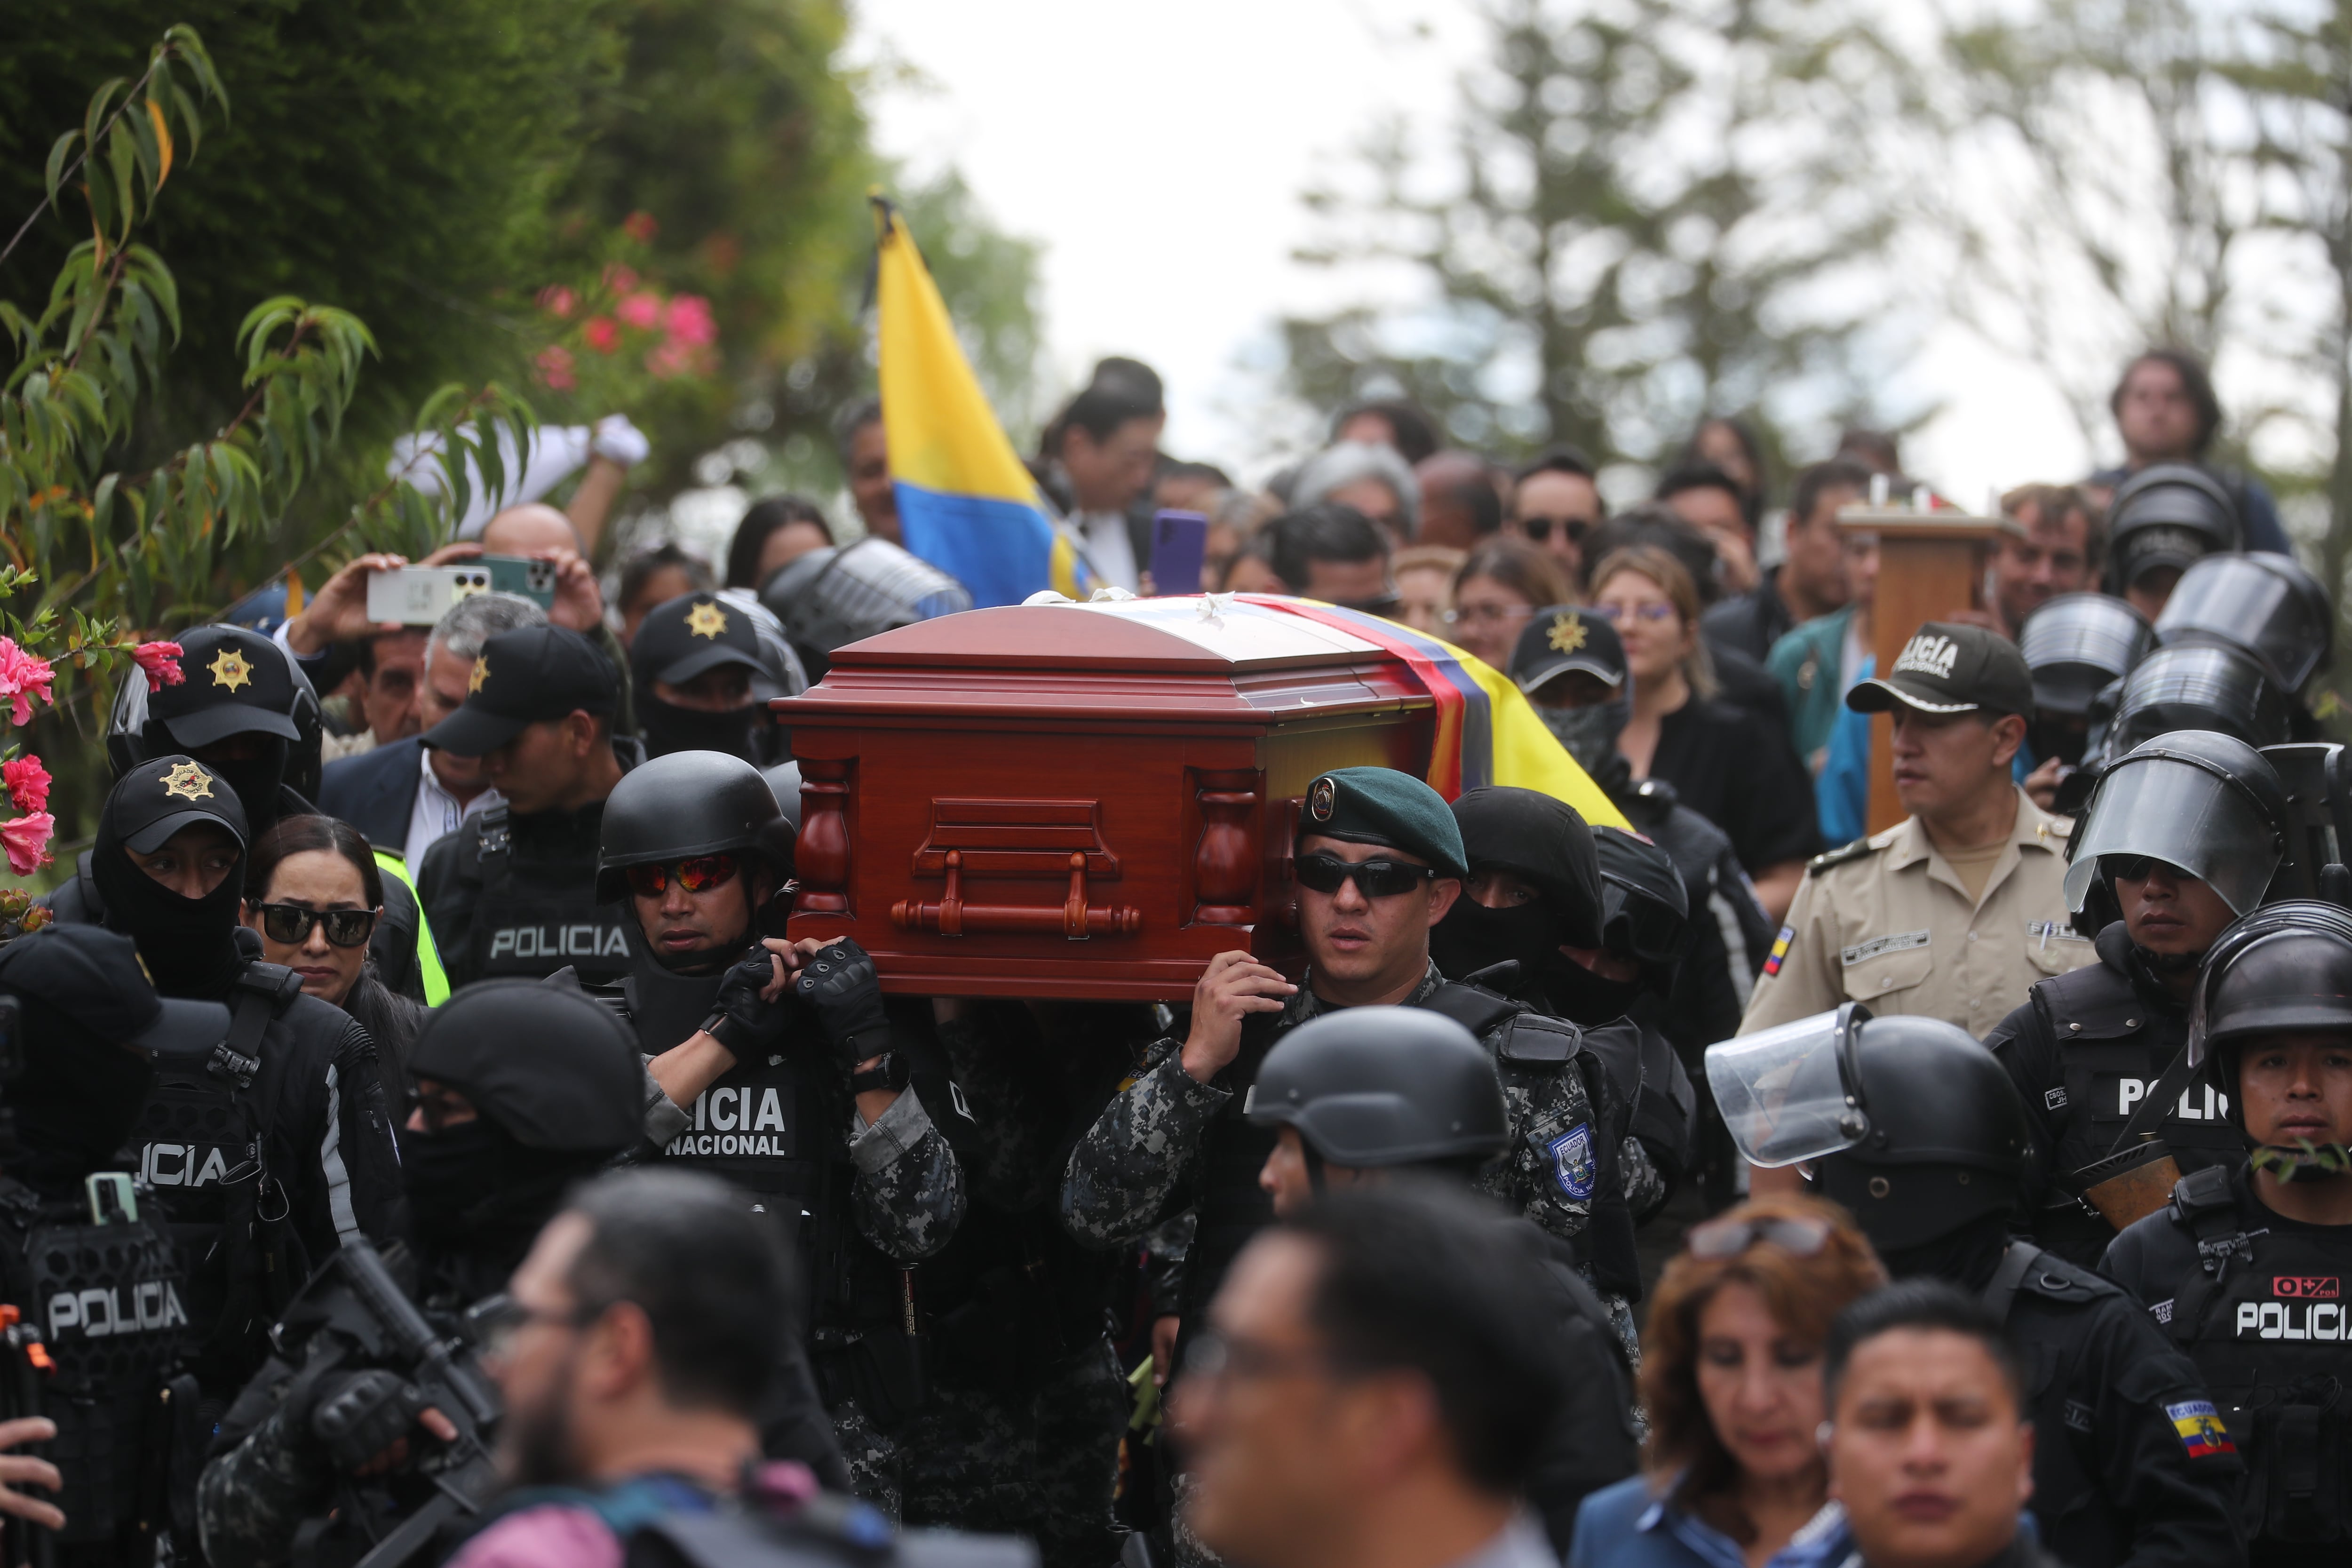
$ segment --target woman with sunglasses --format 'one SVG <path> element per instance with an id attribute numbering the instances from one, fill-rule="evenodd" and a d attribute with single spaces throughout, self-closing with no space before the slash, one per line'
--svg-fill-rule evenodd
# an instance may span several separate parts
<path id="1" fill-rule="evenodd" d="M 303 993 L 345 1011 L 363 1026 L 376 1044 L 387 1095 L 397 1104 L 407 1089 L 406 1059 L 426 1009 L 384 984 L 369 952 L 370 939 L 383 912 L 383 883 L 370 848 L 355 828 L 338 819 L 316 815 L 283 817 L 256 841 L 246 878 L 242 922 L 261 935 L 264 961 L 286 966 L 301 977 Z"/>
<path id="2" fill-rule="evenodd" d="M 1693 1228 L 1662 1279 L 1649 1312 L 1639 1384 L 1650 1424 L 1644 1475 L 1594 1494 L 1582 1505 L 1566 1568 L 1819 1568 L 1843 1562 L 1853 1547 L 1841 1510 L 1830 1500 L 1817 1432 L 1825 1416 L 1821 1359 L 1830 1323 L 1843 1307 L 1886 1282 L 1886 1274 L 1859 1231 L 1833 1207 L 1794 1196 L 1757 1200 Z"/>
<path id="3" fill-rule="evenodd" d="M 1725 830 L 1770 919 L 1780 921 L 1802 879 L 1804 861 L 1821 848 L 1810 778 L 1784 732 L 1745 709 L 1719 699 L 1714 666 L 1699 627 L 1700 607 L 1696 585 L 1682 563 L 1660 546 L 1634 545 L 1612 552 L 1597 564 L 1591 575 L 1591 613 L 1609 622 L 1618 634 L 1633 684 L 1633 716 L 1619 733 L 1617 746 L 1636 778 L 1658 778 L 1673 785 L 1681 802 Z"/>

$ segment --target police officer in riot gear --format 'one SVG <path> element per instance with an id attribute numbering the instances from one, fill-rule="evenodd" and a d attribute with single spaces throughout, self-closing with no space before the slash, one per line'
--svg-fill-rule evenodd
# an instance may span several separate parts
<path id="1" fill-rule="evenodd" d="M 2101 692 L 2129 676 L 2155 646 L 2155 633 L 2145 617 L 2125 601 L 2102 593 L 2057 595 L 2030 613 L 2019 631 L 2019 649 L 2032 677 L 2035 712 L 2026 740 L 2034 757 L 2044 763 L 2056 757 L 2068 770 L 2081 766 L 2092 748 Z"/>
<path id="2" fill-rule="evenodd" d="M 2264 1564 L 2341 1563 L 2352 1547 L 2352 1412 L 2346 1409 L 2344 1278 L 2352 1272 L 2352 917 L 2335 904 L 2293 900 L 2267 907 L 2232 926 L 2215 945 L 2199 979 L 2189 1051 L 2201 1081 L 2220 1099 L 2247 1155 L 2184 1175 L 2167 1205 L 2117 1236 L 2102 1267 L 2143 1300 L 2161 1331 L 2196 1361 L 2212 1402 L 2174 1413 L 2186 1441 L 2237 1454 L 2248 1470 L 2238 1510 L 2254 1560 Z"/>
<path id="3" fill-rule="evenodd" d="M 2082 1267 L 2094 1267 L 2116 1231 L 2161 1203 L 2178 1174 L 2237 1160 L 2241 1144 L 2210 1090 L 2192 1082 L 2184 1054 L 2189 1034 L 2188 997 L 2200 963 L 2224 928 L 2263 898 L 2285 848 L 2286 792 L 2263 755 L 2226 735 L 2189 730 L 2151 740 L 2109 768 L 2097 784 L 2071 842 L 2067 891 L 2078 928 L 2094 936 L 2099 962 L 2040 983 L 1985 1041 L 2011 1075 L 2037 1129 L 2026 1184 L 2031 1233 L 2042 1247 Z"/>
<path id="4" fill-rule="evenodd" d="M 2296 737 L 2298 706 L 2252 656 L 2219 643 L 2185 643 L 2155 649 L 2122 681 L 2106 731 L 2105 757 L 2117 758 L 2158 735 L 2186 729 L 2211 730 L 2260 748 L 2287 742 Z"/>
<path id="5" fill-rule="evenodd" d="M 153 1079 L 155 1058 L 207 1058 L 229 1028 L 229 1010 L 215 1002 L 159 999 L 147 982 L 131 940 L 88 925 L 58 925 L 0 946 L 0 1006 L 13 1009 L 0 1057 L 8 1125 L 0 1166 L 0 1299 L 21 1303 L 54 1368 L 38 1377 L 32 1415 L 47 1415 L 58 1429 L 47 1449 L 64 1482 L 54 1500 L 65 1516 L 53 1539 L 58 1563 L 94 1565 L 152 1562 L 174 1513 L 171 1493 L 194 1477 L 194 1380 L 173 1375 L 189 1321 L 187 1279 L 144 1189 L 116 1161 Z M 37 1561 L 10 1526 L 12 1562 Z"/>
<path id="6" fill-rule="evenodd" d="M 2211 555 L 2199 561 L 2185 572 L 2154 626 L 2156 637 L 2166 647 L 2210 643 L 2236 648 L 2260 660 L 2268 675 L 2287 693 L 2298 693 L 2331 656 L 2335 617 L 2324 586 L 2289 555 L 2266 553 Z"/>
<path id="7" fill-rule="evenodd" d="M 640 1144 L 642 1075 L 634 1040 L 611 1015 L 561 979 L 496 981 L 474 986 L 435 1013 L 416 1044 L 416 1098 L 400 1139 L 415 1245 L 413 1258 L 395 1251 L 389 1262 L 415 1277 L 411 1294 L 434 1322 L 451 1326 L 467 1307 L 499 1290 L 572 1186 Z M 267 1363 L 226 1415 L 198 1495 L 204 1538 L 214 1568 L 287 1562 L 305 1519 L 322 1521 L 339 1505 L 336 1450 L 353 1457 L 342 1432 L 402 1433 L 423 1465 L 401 1467 L 388 1481 L 362 1482 L 376 1534 L 434 1495 L 435 1437 L 446 1438 L 394 1369 L 348 1365 L 336 1342 L 318 1336 Z M 838 1484 L 842 1470 L 793 1336 L 784 1335 L 798 1378 L 784 1380 L 793 1395 L 771 1421 L 791 1452 Z M 340 1513 L 327 1542 L 313 1525 L 301 1562 L 325 1562 L 365 1542 Z"/>
<path id="8" fill-rule="evenodd" d="M 964 1172 L 929 1110 L 954 1104 L 954 1091 L 908 1009 L 885 1010 L 871 962 L 853 942 L 790 944 L 763 932 L 781 929 L 784 910 L 771 903 L 792 863 L 789 829 L 768 780 L 741 758 L 692 750 L 654 759 L 623 779 L 607 804 L 602 826 L 596 887 L 623 911 L 631 967 L 607 997 L 623 1013 L 667 1100 L 647 1121 L 666 1162 L 707 1170 L 730 1183 L 790 1240 L 811 1281 L 815 1366 L 853 1467 L 873 1450 L 872 1426 L 920 1402 L 922 1346 L 906 1325 L 913 1266 L 937 1254 L 961 1225 L 967 1206 Z"/>
<path id="9" fill-rule="evenodd" d="M 2185 571 L 2201 559 L 2242 549 L 2242 529 L 2236 504 L 2225 488 L 2200 466 L 2167 461 L 2143 468 L 2117 488 L 2109 504 L 2107 591 L 2122 597 L 2152 620 L 2158 617 Z"/>
<path id="10" fill-rule="evenodd" d="M 164 1058 L 132 1135 L 138 1179 L 151 1184 L 189 1272 L 194 1363 L 208 1401 L 226 1401 L 262 1360 L 268 1325 L 315 1261 L 352 1234 L 387 1240 L 397 1220 L 398 1169 L 375 1048 L 362 1026 L 339 1008 L 304 994 L 292 970 L 260 962 L 237 920 L 247 826 L 229 782 L 186 756 L 167 756 L 133 766 L 115 786 L 100 814 L 91 868 L 105 900 L 107 926 L 132 938 L 160 994 L 227 1003 L 233 1018 L 226 1036 L 204 1059 Z"/>
<path id="11" fill-rule="evenodd" d="M 1260 1176 L 1280 1218 L 1328 1189 L 1407 1173 L 1465 1184 L 1506 1152 L 1511 1137 L 1496 1064 L 1462 1025 L 1419 1008 L 1366 1007 L 1313 1020 L 1286 1037 L 1269 1052 L 1248 1100 L 1251 1123 L 1276 1131 L 1276 1145 Z M 1552 1237 L 1516 1216 L 1498 1215 L 1496 1221 L 1549 1262 L 1561 1336 L 1572 1348 L 1583 1374 L 1556 1416 L 1528 1491 L 1557 1551 L 1565 1558 L 1582 1498 L 1633 1473 L 1638 1459 L 1622 1353 L 1606 1310 L 1575 1270 L 1573 1256 Z"/>
<path id="12" fill-rule="evenodd" d="M 821 679 L 828 668 L 830 653 L 843 646 L 898 626 L 971 608 L 973 600 L 961 584 L 889 541 L 870 535 L 843 546 L 824 546 L 804 553 L 776 572 L 761 589 L 761 600 L 780 619 L 810 679 Z"/>
<path id="13" fill-rule="evenodd" d="M 527 627 L 488 638 L 468 679 L 467 696 L 458 710 L 423 735 L 424 745 L 485 759 L 487 775 L 504 798 L 432 845 L 419 870 L 419 892 L 453 987 L 492 976 L 538 978 L 570 966 L 584 984 L 617 980 L 629 967 L 621 911 L 595 896 L 594 858 L 605 798 L 643 753 L 636 741 L 612 733 L 620 689 L 613 667 L 595 645 L 576 632 L 551 625 Z"/>
<path id="14" fill-rule="evenodd" d="M 2234 1457 L 2195 1441 L 2176 1414 L 2206 1399 L 2196 1371 L 2114 1283 L 2009 1234 L 2009 1215 L 2020 1198 L 2034 1132 L 2013 1085 L 1986 1050 L 1955 1025 L 1919 1016 L 1873 1017 L 1858 1003 L 1711 1047 L 1706 1067 L 1732 1135 L 1748 1160 L 1764 1168 L 1811 1162 L 1818 1193 L 1851 1211 L 1895 1278 L 1937 1277 L 1981 1297 L 2002 1321 L 2029 1372 L 2026 1394 L 2037 1434 L 2032 1501 L 2042 1542 L 2060 1560 L 2086 1568 L 2242 1562 L 2244 1550 L 2229 1505 L 2242 1472 Z"/>

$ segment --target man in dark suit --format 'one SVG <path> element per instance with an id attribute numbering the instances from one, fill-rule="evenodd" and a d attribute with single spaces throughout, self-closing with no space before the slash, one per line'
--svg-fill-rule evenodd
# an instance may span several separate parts
<path id="1" fill-rule="evenodd" d="M 373 847 L 402 858 L 413 879 L 429 846 L 480 806 L 497 803 L 478 760 L 424 749 L 418 736 L 408 736 L 328 764 L 322 774 L 319 809 L 352 824 Z M 530 601 L 511 595 L 481 594 L 460 602 L 432 630 L 418 699 L 421 720 L 428 729 L 463 705 L 475 659 L 489 637 L 546 622 L 546 616 Z"/>

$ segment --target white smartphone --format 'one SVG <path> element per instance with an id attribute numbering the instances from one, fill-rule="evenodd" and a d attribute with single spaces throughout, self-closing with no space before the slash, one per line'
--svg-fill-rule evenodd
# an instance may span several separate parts
<path id="1" fill-rule="evenodd" d="M 371 621 L 427 626 L 436 624 L 448 610 L 464 598 L 490 590 L 493 577 L 488 565 L 470 563 L 452 566 L 405 566 L 394 571 L 372 573 L 368 580 L 367 612 Z"/>

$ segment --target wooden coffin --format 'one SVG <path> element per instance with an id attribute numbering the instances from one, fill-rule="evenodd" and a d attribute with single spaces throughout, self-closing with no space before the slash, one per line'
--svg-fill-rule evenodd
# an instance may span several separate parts
<path id="1" fill-rule="evenodd" d="M 782 700 L 803 779 L 793 938 L 851 935 L 875 956 L 887 991 L 903 994 L 1172 1001 L 1187 998 L 1209 958 L 1239 947 L 1294 971 L 1298 957 L 1289 859 L 1300 798 L 1316 775 L 1337 767 L 1374 763 L 1425 775 L 1436 723 L 1431 696 L 1398 657 L 1345 630 L 1286 614 L 1191 597 L 982 609 L 907 626 L 837 650 L 826 677 L 802 697 Z"/>

